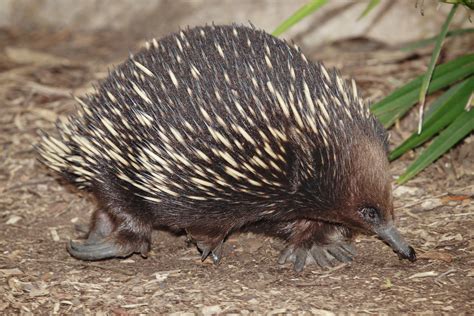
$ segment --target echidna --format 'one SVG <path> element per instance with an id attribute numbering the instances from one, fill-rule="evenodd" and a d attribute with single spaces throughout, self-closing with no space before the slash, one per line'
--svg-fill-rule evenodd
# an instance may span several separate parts
<path id="1" fill-rule="evenodd" d="M 285 238 L 289 244 L 280 257 L 280 263 L 292 261 L 299 272 L 310 261 L 325 267 L 332 260 L 347 261 L 353 258 L 352 238 L 358 232 L 375 233 L 403 258 L 415 261 L 415 251 L 403 239 L 394 227 L 390 177 L 388 171 L 386 132 L 358 95 L 355 82 L 346 83 L 335 70 L 328 71 L 321 63 L 310 63 L 299 49 L 256 28 L 232 25 L 216 26 L 190 28 L 161 39 L 148 42 L 145 48 L 111 71 L 94 94 L 76 99 L 82 108 L 66 122 L 57 124 L 58 136 L 44 135 L 38 149 L 44 163 L 80 187 L 90 189 L 98 199 L 100 207 L 93 215 L 87 241 L 80 243 L 71 241 L 67 248 L 72 256 L 85 260 L 97 260 L 140 253 L 145 257 L 150 248 L 152 228 L 162 226 L 185 230 L 201 250 L 203 261 L 209 254 L 216 264 L 221 258 L 223 241 L 233 232 L 247 226 Z"/>

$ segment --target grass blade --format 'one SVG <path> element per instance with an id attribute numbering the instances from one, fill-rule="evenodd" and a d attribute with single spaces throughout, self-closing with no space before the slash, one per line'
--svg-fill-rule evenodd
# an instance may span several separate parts
<path id="1" fill-rule="evenodd" d="M 426 115 L 423 125 L 423 132 L 420 134 L 414 133 L 399 146 L 392 151 L 389 156 L 389 160 L 394 160 L 406 152 L 422 144 L 455 120 L 464 110 L 465 105 L 467 104 L 474 88 L 474 75 L 462 82 L 452 87 L 432 104 Z"/>
<path id="2" fill-rule="evenodd" d="M 420 109 L 418 133 L 421 133 L 423 117 L 423 111 L 426 99 L 426 96 L 431 79 L 434 69 L 440 53 L 442 44 L 445 38 L 448 31 L 449 25 L 457 9 L 458 5 L 456 4 L 452 6 L 452 7 L 441 29 L 441 31 L 437 38 L 434 50 L 433 49 L 431 60 L 422 83 L 419 96 Z"/>
<path id="3" fill-rule="evenodd" d="M 410 52 L 419 48 L 421 48 L 431 44 L 435 42 L 438 37 L 438 35 L 429 38 L 417 41 L 412 42 L 405 45 L 400 48 L 401 51 Z M 458 29 L 450 31 L 447 32 L 446 37 L 450 37 L 459 36 L 465 34 L 472 33 L 474 32 L 474 28 L 464 28 L 462 29 Z"/>
<path id="4" fill-rule="evenodd" d="M 474 110 L 469 111 L 465 111 L 442 132 L 427 149 L 423 151 L 416 161 L 409 166 L 405 172 L 397 181 L 400 184 L 404 183 L 424 169 L 427 166 L 433 162 L 467 135 L 474 130 Z"/>
<path id="5" fill-rule="evenodd" d="M 290 28 L 295 24 L 310 14 L 314 12 L 326 4 L 328 0 L 312 0 L 298 10 L 291 16 L 283 22 L 273 31 L 272 35 L 276 36 L 280 35 Z"/>
<path id="6" fill-rule="evenodd" d="M 459 4 L 463 5 L 472 10 L 474 10 L 474 1 L 472 0 L 439 0 L 442 2 L 452 4 Z"/>
<path id="7" fill-rule="evenodd" d="M 363 12 L 362 13 L 358 18 L 357 20 L 359 20 L 366 16 L 369 12 L 373 10 L 380 2 L 380 0 L 370 0 L 370 1 Z"/>
<path id="8" fill-rule="evenodd" d="M 403 86 L 397 89 L 385 98 L 371 106 L 371 110 L 379 119 L 385 127 L 391 126 L 396 120 L 404 115 L 418 100 L 418 94 L 423 78 L 423 74 Z M 456 59 L 436 67 L 434 71 L 431 83 L 427 93 L 432 93 L 466 77 L 474 74 L 474 54 L 462 56 Z"/>

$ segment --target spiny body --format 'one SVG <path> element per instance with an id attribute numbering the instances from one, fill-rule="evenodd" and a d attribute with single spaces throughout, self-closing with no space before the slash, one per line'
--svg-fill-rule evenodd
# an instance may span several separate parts
<path id="1" fill-rule="evenodd" d="M 59 172 L 79 186 L 94 191 L 102 207 L 94 216 L 88 241 L 83 245 L 71 243 L 68 250 L 78 258 L 93 260 L 139 252 L 145 254 L 149 247 L 152 226 L 161 225 L 186 229 L 207 257 L 210 252 L 218 262 L 223 239 L 232 231 L 253 223 L 281 223 L 274 225 L 263 225 L 265 232 L 274 230 L 285 235 L 292 250 L 288 260 L 302 261 L 293 250 L 323 244 L 322 238 L 312 236 L 322 224 L 338 234 L 338 242 L 346 242 L 353 230 L 374 230 L 364 217 L 362 210 L 373 209 L 383 225 L 393 218 L 390 182 L 387 171 L 387 134 L 358 96 L 355 82 L 346 83 L 335 70 L 328 71 L 321 63 L 310 63 L 299 49 L 262 31 L 240 26 L 227 26 L 207 26 L 184 30 L 161 39 L 148 42 L 145 48 L 112 71 L 94 94 L 78 100 L 81 110 L 66 122 L 58 123 L 59 137 L 44 135 L 39 151 L 46 165 Z M 410 258 L 409 247 L 400 240 L 402 250 L 394 249 Z"/>

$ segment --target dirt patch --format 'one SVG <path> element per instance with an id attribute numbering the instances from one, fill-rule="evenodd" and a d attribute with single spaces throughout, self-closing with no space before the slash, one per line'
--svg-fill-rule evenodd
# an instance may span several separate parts
<path id="1" fill-rule="evenodd" d="M 233 236 L 227 241 L 223 261 L 218 267 L 200 260 L 195 247 L 187 245 L 184 237 L 162 232 L 155 232 L 152 250 L 147 260 L 135 255 L 127 259 L 87 263 L 71 258 L 65 250 L 65 244 L 71 238 L 77 238 L 74 224 L 86 223 L 95 205 L 90 197 L 62 183 L 36 161 L 32 144 L 36 143 L 38 129 L 51 130 L 57 118 L 75 110 L 70 93 L 81 94 L 90 90 L 92 82 L 105 76 L 109 65 L 123 59 L 129 47 L 109 47 L 103 37 L 114 39 L 118 34 L 78 34 L 70 33 L 25 35 L 4 29 L 0 34 L 1 41 L 0 64 L 0 313 L 119 314 L 190 312 L 199 314 L 234 313 L 293 313 L 302 312 L 328 315 L 332 312 L 390 313 L 411 312 L 434 313 L 468 313 L 474 309 L 474 273 L 473 138 L 469 139 L 406 185 L 395 189 L 398 227 L 418 252 L 420 258 L 415 264 L 399 261 L 389 248 L 374 238 L 362 236 L 355 243 L 359 254 L 351 264 L 342 264 L 326 271 L 310 265 L 302 274 L 296 274 L 289 265 L 280 266 L 275 262 L 283 243 L 270 237 L 242 234 Z M 327 47 L 305 48 L 311 57 L 342 68 L 344 74 L 355 77 L 365 97 L 375 100 L 425 69 L 429 55 L 429 49 L 415 54 L 400 53 L 367 41 L 345 41 Z M 391 131 L 395 143 L 408 134 L 406 128 L 417 124 L 412 118 L 407 118 Z M 452 42 L 443 58 L 450 58 L 469 50 L 462 38 Z M 410 153 L 392 165 L 393 176 L 399 174 L 414 157 Z"/>

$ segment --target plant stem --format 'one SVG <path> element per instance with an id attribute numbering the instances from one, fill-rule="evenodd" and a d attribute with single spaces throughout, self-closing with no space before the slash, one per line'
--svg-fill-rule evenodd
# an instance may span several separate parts
<path id="1" fill-rule="evenodd" d="M 291 16 L 282 23 L 273 31 L 272 35 L 276 36 L 280 35 L 291 27 L 298 22 L 310 14 L 314 12 L 327 3 L 327 0 L 313 0 L 303 6 L 298 10 Z"/>
<path id="2" fill-rule="evenodd" d="M 457 9 L 458 5 L 456 4 L 452 6 L 451 10 L 442 27 L 437 39 L 435 47 L 433 51 L 430 63 L 427 71 L 423 80 L 419 95 L 420 109 L 419 115 L 418 134 L 422 133 L 421 132 L 423 119 L 423 114 L 424 106 L 426 99 L 426 95 L 436 63 L 438 59 L 444 39 L 448 31 L 449 25 Z"/>

